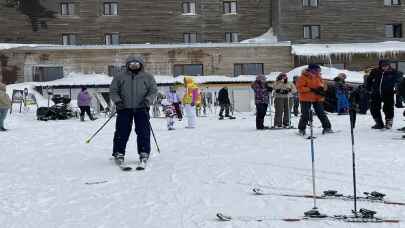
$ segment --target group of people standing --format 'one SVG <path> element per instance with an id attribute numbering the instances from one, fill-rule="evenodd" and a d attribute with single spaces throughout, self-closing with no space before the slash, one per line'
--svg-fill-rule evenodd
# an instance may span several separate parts
<path id="1" fill-rule="evenodd" d="M 257 76 L 256 80 L 251 86 L 255 93 L 256 115 L 256 129 L 261 130 L 275 128 L 291 128 L 291 111 L 293 108 L 293 112 L 296 116 L 297 114 L 298 105 L 296 97 L 298 91 L 298 101 L 300 102 L 301 110 L 301 118 L 298 126 L 300 134 L 304 135 L 306 134 L 305 130 L 309 120 L 312 118 L 312 106 L 322 125 L 323 129 L 323 133 L 328 133 L 332 132 L 331 125 L 323 107 L 323 102 L 326 89 L 325 84 L 320 75 L 321 69 L 318 65 L 310 64 L 307 69 L 303 71 L 301 77 L 295 77 L 293 82 L 289 82 L 287 74 L 283 73 L 280 74 L 272 85 L 268 84 L 264 75 Z M 269 105 L 271 105 L 271 94 L 274 94 L 275 113 L 274 120 L 274 126 L 264 126 L 264 120 Z"/>
<path id="2" fill-rule="evenodd" d="M 292 83 L 288 82 L 288 76 L 284 73 L 280 74 L 272 85 L 268 84 L 264 75 L 257 76 L 256 81 L 251 85 L 255 93 L 256 115 L 256 127 L 258 130 L 274 128 L 285 128 L 290 127 L 291 109 L 296 116 L 298 107 L 298 101 L 301 108 L 301 117 L 298 126 L 299 134 L 304 135 L 306 134 L 305 130 L 309 120 L 312 118 L 312 108 L 322 124 L 323 133 L 333 133 L 331 124 L 325 112 L 325 106 L 327 106 L 329 111 L 336 112 L 340 115 L 349 114 L 351 110 L 356 113 L 366 114 L 368 107 L 376 124 L 371 127 L 374 129 L 392 128 L 394 113 L 394 95 L 400 98 L 405 98 L 405 82 L 402 73 L 392 68 L 389 61 L 385 60 L 381 60 L 376 68 L 372 69 L 368 76 L 366 76 L 364 85 L 360 85 L 355 88 L 346 84 L 346 75 L 342 73 L 335 78 L 332 84 L 328 85 L 321 77 L 321 67 L 316 64 L 311 64 L 304 70 L 300 76 L 295 76 Z M 268 127 L 263 124 L 268 106 L 271 102 L 272 94 L 274 94 L 275 113 L 274 126 Z M 385 120 L 384 122 L 381 112 L 381 108 L 384 113 Z M 405 127 L 401 129 L 405 132 Z M 298 99 L 295 98 L 298 93 Z"/>

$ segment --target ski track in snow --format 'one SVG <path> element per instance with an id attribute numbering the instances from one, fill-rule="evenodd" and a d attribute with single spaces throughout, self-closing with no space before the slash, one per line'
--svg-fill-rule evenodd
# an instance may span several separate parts
<path id="1" fill-rule="evenodd" d="M 405 227 L 403 224 L 352 224 L 336 222 L 302 222 L 290 223 L 279 221 L 247 222 L 219 222 L 214 215 L 218 212 L 238 216 L 270 216 L 286 218 L 298 217 L 313 206 L 313 200 L 275 196 L 254 196 L 250 190 L 254 187 L 261 187 L 273 192 L 310 194 L 312 191 L 310 141 L 295 134 L 297 130 L 275 131 L 256 131 L 254 127 L 255 116 L 242 112 L 237 120 L 217 120 L 216 116 L 198 119 L 198 129 L 184 129 L 185 121 L 176 122 L 176 131 L 166 131 L 165 119 L 153 119 L 152 123 L 162 154 L 157 153 L 152 139 L 152 156 L 145 172 L 122 172 L 110 160 L 114 127 L 113 120 L 89 145 L 84 142 L 106 119 L 101 118 L 94 122 L 88 121 L 83 123 L 75 119 L 62 121 L 36 121 L 33 111 L 22 114 L 14 113 L 7 119 L 6 124 L 10 131 L 0 134 L 0 227 L 87 227 L 160 227 L 186 228 L 283 227 Z M 377 190 L 387 194 L 387 200 L 405 202 L 405 170 L 404 141 L 391 139 L 400 135 L 396 130 L 377 131 L 370 129 L 372 117 L 359 115 L 355 131 L 358 186 L 358 193 Z M 321 128 L 314 128 L 316 165 L 317 184 L 316 188 L 319 195 L 322 190 L 335 189 L 347 194 L 352 194 L 352 157 L 348 116 L 329 115 L 334 129 L 343 131 L 332 135 L 321 135 Z M 359 206 L 378 211 L 379 216 L 405 219 L 405 207 L 359 202 Z M 317 200 L 321 212 L 331 214 L 348 214 L 352 208 L 351 201 Z M 136 139 L 133 132 L 127 147 L 127 163 L 135 167 L 138 159 L 136 152 Z M 403 125 L 400 109 L 397 113 L 394 129 Z M 297 126 L 298 118 L 293 118 L 292 122 Z M 320 124 L 316 118 L 315 127 Z M 266 117 L 267 125 L 271 121 Z"/>

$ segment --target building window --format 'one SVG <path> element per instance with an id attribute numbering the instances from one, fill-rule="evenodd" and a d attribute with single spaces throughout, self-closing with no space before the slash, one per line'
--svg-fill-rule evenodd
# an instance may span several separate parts
<path id="1" fill-rule="evenodd" d="M 122 72 L 126 70 L 126 66 L 124 65 L 109 65 L 108 68 L 108 75 L 112 77 L 116 77 L 117 76 Z"/>
<path id="2" fill-rule="evenodd" d="M 75 15 L 75 4 L 73 3 L 62 3 L 61 2 L 60 7 L 61 12 L 60 12 L 62 16 L 70 16 Z"/>
<path id="3" fill-rule="evenodd" d="M 225 41 L 229 43 L 235 42 L 239 42 L 239 33 L 235 32 L 226 32 L 225 35 Z"/>
<path id="4" fill-rule="evenodd" d="M 56 67 L 42 67 L 34 66 L 33 73 L 33 81 L 41 82 L 46 81 L 50 81 L 59 79 L 63 78 L 63 67 L 58 66 Z"/>
<path id="5" fill-rule="evenodd" d="M 184 33 L 183 35 L 184 43 L 196 43 L 197 41 L 197 34 L 195 33 Z"/>
<path id="6" fill-rule="evenodd" d="M 237 2 L 235 1 L 225 1 L 223 2 L 224 14 L 237 14 Z"/>
<path id="7" fill-rule="evenodd" d="M 108 45 L 119 45 L 119 34 L 117 33 L 113 33 L 109 34 L 106 34 L 105 37 L 105 44 Z"/>
<path id="8" fill-rule="evenodd" d="M 304 39 L 320 39 L 320 26 L 318 25 L 304 25 Z"/>
<path id="9" fill-rule="evenodd" d="M 384 0 L 384 6 L 400 6 L 401 4 L 400 0 Z"/>
<path id="10" fill-rule="evenodd" d="M 389 24 L 385 25 L 385 37 L 388 38 L 402 38 L 402 24 Z"/>
<path id="11" fill-rule="evenodd" d="M 62 34 L 62 44 L 65 45 L 76 45 L 78 43 L 77 40 L 77 35 L 75 34 Z"/>
<path id="12" fill-rule="evenodd" d="M 182 5 L 183 10 L 183 14 L 195 15 L 196 13 L 195 6 L 195 2 L 183 2 Z"/>
<path id="13" fill-rule="evenodd" d="M 104 15 L 113 16 L 118 15 L 118 3 L 114 2 L 105 2 L 104 5 Z"/>
<path id="14" fill-rule="evenodd" d="M 317 8 L 319 4 L 319 0 L 302 0 L 303 2 L 303 7 L 306 8 Z"/>
<path id="15" fill-rule="evenodd" d="M 202 76 L 203 74 L 203 64 L 176 64 L 173 69 L 173 73 L 175 77 L 180 75 L 193 76 Z"/>
<path id="16" fill-rule="evenodd" d="M 245 75 L 255 75 L 264 74 L 264 70 L 263 63 L 236 63 L 238 64 L 234 64 L 234 76 Z"/>

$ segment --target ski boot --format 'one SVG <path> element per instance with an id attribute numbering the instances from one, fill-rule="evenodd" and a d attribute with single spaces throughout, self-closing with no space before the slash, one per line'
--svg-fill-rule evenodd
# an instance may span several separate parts
<path id="1" fill-rule="evenodd" d="M 84 119 L 84 115 L 80 115 L 80 121 L 82 121 L 83 123 Z"/>
<path id="2" fill-rule="evenodd" d="M 304 217 L 311 218 L 324 218 L 328 216 L 324 214 L 322 214 L 315 208 L 313 209 L 312 209 L 308 211 L 304 212 Z"/>
<path id="3" fill-rule="evenodd" d="M 123 164 L 124 162 L 124 160 L 125 154 L 121 153 L 115 153 L 113 154 L 115 162 L 119 165 Z"/>
<path id="4" fill-rule="evenodd" d="M 338 191 L 334 190 L 328 190 L 323 192 L 323 196 L 327 196 L 340 197 L 344 195 L 342 194 L 338 194 Z"/>
<path id="5" fill-rule="evenodd" d="M 385 129 L 386 128 L 387 129 L 391 129 L 393 124 L 393 120 L 391 119 L 386 119 Z"/>
<path id="6" fill-rule="evenodd" d="M 367 198 L 379 200 L 383 200 L 383 198 L 387 195 L 382 193 L 375 191 L 371 192 L 364 192 L 364 193 L 367 197 Z"/>
<path id="7" fill-rule="evenodd" d="M 378 212 L 362 208 L 359 211 L 360 214 L 362 218 L 373 219 L 375 214 Z"/>
<path id="8" fill-rule="evenodd" d="M 305 136 L 306 135 L 306 131 L 301 129 L 298 131 L 298 134 L 301 136 Z"/>
<path id="9" fill-rule="evenodd" d="M 383 129 L 384 128 L 384 124 L 382 120 L 380 119 L 375 119 L 376 124 L 370 128 L 375 129 Z"/>
<path id="10" fill-rule="evenodd" d="M 330 128 L 325 128 L 324 130 L 323 128 L 322 134 L 327 134 L 334 133 L 334 131 Z"/>
<path id="11" fill-rule="evenodd" d="M 147 153 L 141 153 L 139 154 L 140 156 L 140 161 L 138 167 L 137 166 L 136 170 L 144 170 L 146 167 L 149 156 L 149 154 Z"/>
<path id="12" fill-rule="evenodd" d="M 224 116 L 220 116 L 219 119 L 220 120 L 224 120 Z"/>

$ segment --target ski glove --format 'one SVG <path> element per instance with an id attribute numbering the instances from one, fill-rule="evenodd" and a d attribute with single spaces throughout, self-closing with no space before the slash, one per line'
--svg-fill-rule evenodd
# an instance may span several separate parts
<path id="1" fill-rule="evenodd" d="M 125 105 L 124 105 L 123 101 L 119 101 L 115 103 L 116 109 L 118 111 L 125 109 Z"/>

